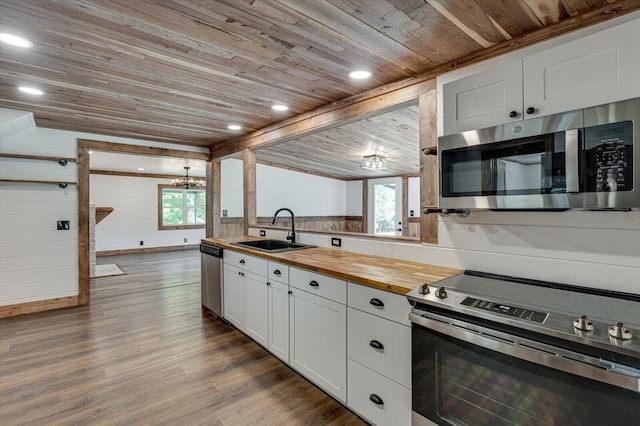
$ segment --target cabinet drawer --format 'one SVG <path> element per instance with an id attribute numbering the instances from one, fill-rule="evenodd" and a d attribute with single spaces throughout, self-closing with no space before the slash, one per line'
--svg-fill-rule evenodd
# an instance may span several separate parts
<path id="1" fill-rule="evenodd" d="M 290 285 L 300 289 L 346 305 L 346 283 L 345 281 L 330 277 L 310 271 L 291 267 L 290 270 Z"/>
<path id="2" fill-rule="evenodd" d="M 348 306 L 397 322 L 410 325 L 408 317 L 411 308 L 405 296 L 396 294 L 365 286 L 352 283 L 348 283 Z"/>
<path id="3" fill-rule="evenodd" d="M 411 388 L 411 328 L 379 317 L 368 314 L 352 308 L 348 308 L 348 340 L 347 356 L 408 388 Z"/>
<path id="4" fill-rule="evenodd" d="M 269 261 L 268 264 L 268 279 L 272 281 L 276 281 L 285 284 L 289 285 L 289 266 L 281 263 Z"/>
<path id="5" fill-rule="evenodd" d="M 411 426 L 411 391 L 352 360 L 348 360 L 348 387 L 347 406 L 373 424 L 379 426 Z M 372 399 L 382 403 L 377 405 Z"/>
<path id="6" fill-rule="evenodd" d="M 248 271 L 264 277 L 267 276 L 267 267 L 268 261 L 264 259 L 253 256 L 227 250 L 224 253 L 224 263 L 227 264 L 238 267 L 246 271 Z"/>

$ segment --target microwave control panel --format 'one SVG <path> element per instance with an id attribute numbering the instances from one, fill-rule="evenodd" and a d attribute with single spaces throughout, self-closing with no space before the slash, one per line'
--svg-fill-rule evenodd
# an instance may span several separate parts
<path id="1" fill-rule="evenodd" d="M 622 122 L 589 127 L 584 129 L 585 159 L 585 175 L 586 179 L 584 183 L 586 192 L 612 192 L 631 191 L 633 187 L 633 125 L 631 121 Z"/>

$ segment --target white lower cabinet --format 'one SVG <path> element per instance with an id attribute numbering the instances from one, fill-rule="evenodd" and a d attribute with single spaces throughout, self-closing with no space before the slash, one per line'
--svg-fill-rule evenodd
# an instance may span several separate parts
<path id="1" fill-rule="evenodd" d="M 346 402 L 347 394 L 346 359 L 346 305 L 297 289 L 292 289 L 290 304 L 290 366 L 340 401 Z"/>
<path id="2" fill-rule="evenodd" d="M 245 317 L 244 332 L 250 337 L 263 346 L 268 347 L 268 286 L 265 278 L 246 271 L 244 278 L 244 297 Z"/>
<path id="3" fill-rule="evenodd" d="M 352 360 L 348 359 L 348 406 L 354 411 L 371 423 L 378 426 L 411 426 L 411 391 L 407 388 L 364 366 Z"/>
<path id="4" fill-rule="evenodd" d="M 289 364 L 289 301 L 290 297 L 288 293 L 289 289 L 289 285 L 274 281 L 270 281 L 268 288 L 268 350 L 283 361 Z"/>
<path id="5" fill-rule="evenodd" d="M 237 267 L 224 263 L 224 273 L 223 291 L 224 314 L 225 319 L 239 329 L 244 331 L 244 278 L 242 275 L 243 271 Z"/>

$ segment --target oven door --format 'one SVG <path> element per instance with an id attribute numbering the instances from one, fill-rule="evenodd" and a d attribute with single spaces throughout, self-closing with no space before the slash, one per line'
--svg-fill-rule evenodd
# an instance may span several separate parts
<path id="1" fill-rule="evenodd" d="M 599 381 L 607 374 L 614 374 L 605 369 L 574 361 L 565 361 L 576 364 L 572 373 L 522 359 L 509 353 L 533 351 L 533 359 L 548 360 L 548 365 L 562 364 L 562 357 L 551 351 L 526 346 L 521 341 L 513 352 L 513 345 L 497 331 L 492 338 L 488 333 L 479 333 L 473 324 L 468 328 L 454 320 L 455 325 L 412 315 L 412 425 L 546 425 L 628 425 L 640 418 L 640 393 Z M 626 386 L 637 387 L 640 379 L 632 375 L 619 378 Z M 588 378 L 574 372 L 599 378 Z"/>

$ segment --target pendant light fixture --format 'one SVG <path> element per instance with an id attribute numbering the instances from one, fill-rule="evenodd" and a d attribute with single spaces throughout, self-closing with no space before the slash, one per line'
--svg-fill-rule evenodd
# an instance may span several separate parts
<path id="1" fill-rule="evenodd" d="M 382 170 L 387 168 L 386 160 L 385 157 L 376 154 L 366 156 L 365 155 L 360 167 L 370 170 Z"/>
<path id="2" fill-rule="evenodd" d="M 188 189 L 205 186 L 205 182 L 202 180 L 198 180 L 193 178 L 188 175 L 190 167 L 186 166 L 184 167 L 186 175 L 183 177 L 172 180 L 172 186 L 183 187 L 184 189 Z"/>

